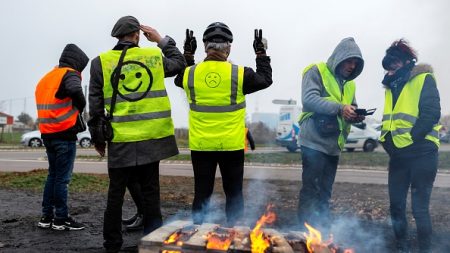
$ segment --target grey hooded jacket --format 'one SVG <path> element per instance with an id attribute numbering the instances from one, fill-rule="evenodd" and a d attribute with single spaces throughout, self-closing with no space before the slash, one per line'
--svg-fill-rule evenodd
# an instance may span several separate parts
<path id="1" fill-rule="evenodd" d="M 354 79 L 362 72 L 364 64 L 361 52 L 358 46 L 355 42 L 353 38 L 344 38 L 337 46 L 329 58 L 327 62 L 328 67 L 335 77 L 340 86 L 341 92 L 346 82 Z M 302 84 L 302 98 L 303 112 L 311 112 L 329 115 L 338 115 L 341 111 L 344 105 L 326 100 L 323 98 L 329 96 L 324 87 L 320 73 L 317 67 L 313 66 L 303 75 Z M 322 152 L 328 155 L 338 156 L 341 150 L 338 145 L 338 136 L 330 137 L 323 137 L 319 135 L 312 119 L 308 118 L 303 121 L 300 126 L 300 130 L 299 139 L 300 145 Z M 349 58 L 356 58 L 360 60 L 350 77 L 345 80 L 338 75 L 338 65 Z M 352 104 L 356 106 L 356 99 Z"/>

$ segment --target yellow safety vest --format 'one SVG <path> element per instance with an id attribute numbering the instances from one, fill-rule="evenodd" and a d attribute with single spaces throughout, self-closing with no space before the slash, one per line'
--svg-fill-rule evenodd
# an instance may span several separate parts
<path id="1" fill-rule="evenodd" d="M 381 143 L 385 141 L 385 137 L 388 132 L 391 132 L 393 143 L 398 148 L 406 147 L 414 143 L 413 142 L 410 132 L 415 123 L 418 118 L 419 112 L 419 106 L 420 96 L 426 76 L 431 75 L 434 79 L 434 76 L 430 73 L 425 73 L 418 75 L 406 83 L 401 92 L 394 107 L 393 106 L 393 101 L 391 89 L 386 89 L 385 94 L 385 103 L 382 124 L 382 131 L 380 139 Z M 436 124 L 430 132 L 426 135 L 425 139 L 432 141 L 439 147 L 440 144 L 438 134 L 441 125 Z"/>
<path id="2" fill-rule="evenodd" d="M 336 80 L 335 76 L 332 73 L 327 67 L 326 63 L 322 62 L 317 64 L 312 64 L 306 67 L 303 72 L 303 76 L 312 66 L 317 66 L 321 76 L 324 87 L 326 91 L 330 96 L 323 98 L 326 100 L 330 101 L 344 105 L 351 105 L 354 99 L 355 93 L 355 81 L 347 81 L 343 87 L 343 95 L 341 92 L 340 86 Z M 338 139 L 338 145 L 341 150 L 343 149 L 346 142 L 346 138 L 350 132 L 351 124 L 346 122 L 341 116 L 337 115 L 337 119 L 339 123 L 340 133 Z M 302 112 L 299 119 L 300 123 L 314 114 L 314 112 Z"/>
<path id="3" fill-rule="evenodd" d="M 187 68 L 184 73 L 183 83 L 183 87 L 186 93 L 190 107 L 189 116 L 189 146 L 191 150 L 204 151 L 231 151 L 244 149 L 245 127 L 245 97 L 243 93 L 243 80 L 244 68 L 227 62 L 217 61 L 207 61 Z"/>
<path id="4" fill-rule="evenodd" d="M 171 111 L 170 102 L 164 84 L 164 71 L 163 67 L 162 54 L 160 48 L 141 48 L 135 47 L 127 50 L 121 70 L 112 122 L 111 122 L 114 134 L 113 142 L 130 142 L 161 138 L 174 135 L 174 128 L 171 116 Z M 103 72 L 105 107 L 109 114 L 113 92 L 112 81 L 112 75 L 116 68 L 121 54 L 121 50 L 111 50 L 104 53 L 100 54 L 100 58 Z"/>

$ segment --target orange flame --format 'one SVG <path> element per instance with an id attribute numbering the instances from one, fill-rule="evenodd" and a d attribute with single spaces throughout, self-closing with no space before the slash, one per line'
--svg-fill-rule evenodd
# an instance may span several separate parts
<path id="1" fill-rule="evenodd" d="M 235 231 L 233 230 L 229 230 L 229 233 L 225 234 L 219 234 L 215 232 L 212 232 L 208 233 L 207 238 L 207 243 L 206 248 L 209 249 L 220 250 L 224 250 L 224 251 L 228 250 L 233 240 L 235 235 Z"/>
<path id="2" fill-rule="evenodd" d="M 333 243 L 333 235 L 330 235 L 329 239 L 325 242 L 322 242 L 322 236 L 320 232 L 311 226 L 307 223 L 304 223 L 309 232 L 309 234 L 304 234 L 306 238 L 306 243 L 307 249 L 309 253 L 320 252 L 325 252 L 327 251 L 333 253 L 340 252 L 347 253 L 355 253 L 353 249 L 349 248 L 342 251 L 339 251 L 339 248 L 335 245 Z"/>
<path id="3" fill-rule="evenodd" d="M 250 234 L 251 246 L 251 252 L 254 253 L 264 253 L 267 248 L 270 247 L 270 240 L 264 236 L 263 231 L 262 233 L 261 227 L 265 225 L 265 224 L 269 224 L 273 223 L 276 219 L 276 215 L 271 209 L 275 206 L 271 204 L 269 204 L 266 209 L 265 215 L 264 213 L 257 222 L 254 228 L 251 232 Z"/>
<path id="4" fill-rule="evenodd" d="M 307 245 L 308 252 L 313 253 L 315 248 L 316 247 L 322 244 L 322 236 L 320 232 L 305 222 L 304 224 L 308 230 L 309 231 L 309 235 L 305 235 L 307 241 L 306 245 Z"/>
<path id="5" fill-rule="evenodd" d="M 170 244 L 176 244 L 178 246 L 182 246 L 183 244 L 183 242 L 179 240 L 181 236 L 181 232 L 180 231 L 176 231 L 167 238 L 163 243 L 167 245 Z"/>
<path id="6" fill-rule="evenodd" d="M 171 250 L 162 250 L 161 253 L 183 253 L 181 251 Z"/>

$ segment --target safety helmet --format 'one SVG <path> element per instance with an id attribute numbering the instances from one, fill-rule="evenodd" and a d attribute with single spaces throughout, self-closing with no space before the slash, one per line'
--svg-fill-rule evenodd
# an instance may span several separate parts
<path id="1" fill-rule="evenodd" d="M 207 27 L 203 35 L 203 42 L 216 42 L 220 43 L 224 42 L 228 42 L 232 43 L 233 39 L 233 35 L 231 31 L 227 25 L 221 22 L 214 22 Z"/>

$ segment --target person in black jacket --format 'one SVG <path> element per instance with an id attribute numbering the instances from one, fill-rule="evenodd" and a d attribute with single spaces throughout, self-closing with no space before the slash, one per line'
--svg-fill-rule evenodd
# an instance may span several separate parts
<path id="1" fill-rule="evenodd" d="M 85 53 L 74 44 L 68 44 L 64 49 L 59 60 L 59 65 L 46 75 L 39 83 L 36 89 L 36 97 L 39 121 L 39 126 L 44 144 L 46 149 L 49 165 L 48 174 L 44 189 L 42 207 L 42 217 L 38 223 L 38 227 L 43 228 L 50 228 L 58 230 L 79 230 L 84 229 L 84 225 L 74 220 L 68 213 L 67 200 L 68 191 L 67 186 L 70 181 L 72 173 L 76 151 L 76 147 L 77 133 L 83 131 L 86 127 L 81 117 L 81 114 L 86 106 L 86 102 L 81 85 L 81 73 L 86 66 L 89 60 Z M 53 98 L 54 87 L 58 87 Z M 62 79 L 53 78 L 59 75 L 60 78 L 63 73 Z M 63 107 L 67 105 L 72 107 L 72 109 Z"/>
<path id="2" fill-rule="evenodd" d="M 117 38 L 118 42 L 112 49 L 93 59 L 91 63 L 89 94 L 89 111 L 91 118 L 89 125 L 95 148 L 101 156 L 105 155 L 107 144 L 109 185 L 107 204 L 104 216 L 104 223 L 103 232 L 104 240 L 103 244 L 107 252 L 118 252 L 123 244 L 122 231 L 122 211 L 123 199 L 127 185 L 131 182 L 139 184 L 141 201 L 142 210 L 138 210 L 143 216 L 142 225 L 144 234 L 148 234 L 162 225 L 162 216 L 160 206 L 159 164 L 161 160 L 178 154 L 178 150 L 173 132 L 173 126 L 170 109 L 165 106 L 170 105 L 164 83 L 164 78 L 174 76 L 185 67 L 186 63 L 174 40 L 168 36 L 162 37 L 156 29 L 142 24 L 133 16 L 124 16 L 117 21 L 111 32 L 111 36 Z M 97 123 L 106 120 L 105 108 L 110 116 L 113 111 L 112 125 L 114 136 L 112 140 L 105 140 L 97 130 Z M 113 55 L 118 56 L 126 51 L 116 88 L 112 85 L 111 78 L 116 76 L 111 72 L 120 60 L 109 58 Z M 139 43 L 141 36 L 141 31 L 148 41 L 157 43 L 158 48 L 140 48 Z M 105 91 L 116 89 L 115 111 L 111 106 L 113 104 L 111 94 Z M 141 82 L 135 86 L 141 80 L 148 80 L 151 72 L 153 77 L 150 82 Z M 135 139 L 124 139 L 125 133 Z M 137 66 L 142 66 L 138 70 L 143 72 L 134 72 Z M 139 124 L 139 127 L 130 127 Z"/>
<path id="3" fill-rule="evenodd" d="M 210 198 L 213 192 L 216 169 L 219 164 L 226 199 L 225 209 L 227 220 L 227 225 L 231 227 L 243 216 L 244 208 L 244 203 L 242 190 L 243 186 L 244 156 L 244 130 L 241 135 L 232 133 L 233 137 L 228 134 L 225 136 L 224 132 L 230 133 L 230 128 L 237 129 L 238 133 L 245 125 L 245 102 L 238 102 L 239 97 L 267 88 L 272 84 L 272 69 L 270 63 L 270 58 L 266 53 L 267 46 L 262 37 L 262 30 L 255 32 L 254 49 L 256 57 L 256 71 L 249 67 L 243 67 L 241 81 L 238 74 L 232 82 L 219 81 L 216 86 L 205 84 L 197 79 L 191 88 L 196 92 L 193 100 L 193 92 L 186 96 L 195 102 L 190 103 L 189 141 L 195 181 L 195 194 L 192 206 L 192 217 L 195 224 L 203 223 L 207 215 Z M 212 65 L 229 66 L 225 64 L 228 60 L 233 39 L 232 33 L 228 26 L 221 22 L 214 22 L 208 26 L 203 35 L 203 39 L 206 56 L 203 62 L 198 63 L 195 67 Z M 212 120 L 206 111 L 214 111 L 218 108 L 222 98 L 226 97 L 228 93 L 218 94 L 208 101 L 204 98 L 217 87 L 219 91 L 223 87 L 230 87 L 230 98 L 225 98 L 230 100 L 230 107 L 225 104 L 226 110 L 214 113 L 229 112 L 221 116 Z M 184 48 L 184 56 L 189 67 L 195 64 L 194 56 L 197 44 L 192 31 L 187 30 Z M 183 70 L 175 79 L 175 86 L 183 88 L 183 78 L 189 80 L 190 75 L 187 70 Z M 228 142 L 230 138 L 240 138 L 235 141 L 243 144 L 239 147 Z M 222 71 L 222 68 L 206 67 L 209 72 L 219 75 L 214 71 Z M 198 105 L 206 107 L 205 111 L 200 112 L 192 108 Z M 232 121 L 230 115 L 239 111 L 244 109 L 244 114 L 235 114 Z M 195 113 L 205 113 L 202 126 L 200 122 L 202 117 Z M 196 138 L 202 139 L 203 143 L 195 142 Z M 205 128 L 205 124 L 209 124 L 209 128 Z M 238 83 L 242 82 L 242 89 Z M 234 65 L 237 70 L 240 66 Z M 235 105 L 239 105 L 234 108 L 229 108 Z M 236 86 L 231 85 L 235 82 Z"/>
<path id="4" fill-rule="evenodd" d="M 245 153 L 248 149 L 248 146 L 249 144 L 252 151 L 255 150 L 256 146 L 255 148 L 255 143 L 252 135 L 249 129 L 246 126 L 246 131 L 245 148 L 244 146 Z"/>
<path id="5" fill-rule="evenodd" d="M 431 66 L 424 64 L 416 64 L 417 58 L 416 52 L 403 39 L 394 42 L 387 50 L 382 63 L 383 67 L 387 72 L 382 82 L 386 89 L 386 101 L 383 119 L 381 141 L 390 158 L 388 182 L 391 218 L 399 252 L 410 252 L 410 246 L 408 240 L 408 224 L 406 216 L 406 203 L 408 191 L 411 186 L 412 211 L 416 222 L 418 243 L 421 253 L 431 252 L 432 226 L 429 211 L 429 202 L 437 170 L 439 141 L 437 137 L 438 124 L 440 117 L 440 98 Z"/>

